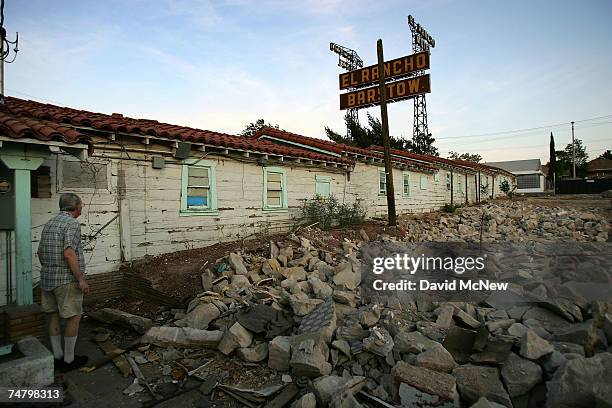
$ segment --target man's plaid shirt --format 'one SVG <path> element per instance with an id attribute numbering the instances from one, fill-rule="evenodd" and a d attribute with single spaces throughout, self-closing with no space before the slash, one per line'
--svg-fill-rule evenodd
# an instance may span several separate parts
<path id="1" fill-rule="evenodd" d="M 83 251 L 81 241 L 81 231 L 79 222 L 67 212 L 62 211 L 46 223 L 42 232 L 38 250 L 39 259 L 42 266 L 41 273 L 41 289 L 47 291 L 51 291 L 61 285 L 72 282 L 77 282 L 68 265 L 64 257 L 64 250 L 69 247 L 73 248 L 76 253 L 81 272 L 85 274 L 85 267 Z"/>

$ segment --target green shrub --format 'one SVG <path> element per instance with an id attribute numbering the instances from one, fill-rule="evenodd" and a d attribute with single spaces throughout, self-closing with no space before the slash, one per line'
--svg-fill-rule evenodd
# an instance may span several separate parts
<path id="1" fill-rule="evenodd" d="M 360 223 L 364 221 L 366 216 L 367 211 L 362 205 L 361 200 L 357 200 L 352 204 L 339 203 L 336 197 L 332 195 L 327 199 L 317 195 L 311 199 L 305 200 L 302 210 L 302 216 L 307 223 L 316 223 L 321 229 L 328 229 L 338 225 L 343 227 Z"/>
<path id="2" fill-rule="evenodd" d="M 456 209 L 460 208 L 460 205 L 458 205 L 447 203 L 442 207 L 442 211 L 446 212 L 447 213 L 453 213 L 457 210 Z"/>
<path id="3" fill-rule="evenodd" d="M 512 198 L 514 190 L 515 189 L 512 189 L 508 181 L 507 180 L 503 180 L 500 184 L 500 191 L 502 191 L 507 197 Z"/>

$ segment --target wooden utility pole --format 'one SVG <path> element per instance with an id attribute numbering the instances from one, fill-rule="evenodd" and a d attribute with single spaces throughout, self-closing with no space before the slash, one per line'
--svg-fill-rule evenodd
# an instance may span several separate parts
<path id="1" fill-rule="evenodd" d="M 384 61 L 382 39 L 377 40 L 377 46 L 379 82 L 380 98 L 381 116 L 383 136 L 384 156 L 386 179 L 386 189 L 388 213 L 388 220 L 389 226 L 395 226 L 397 223 L 394 190 L 392 166 L 390 151 L 389 129 L 388 120 L 386 86 L 385 82 Z"/>

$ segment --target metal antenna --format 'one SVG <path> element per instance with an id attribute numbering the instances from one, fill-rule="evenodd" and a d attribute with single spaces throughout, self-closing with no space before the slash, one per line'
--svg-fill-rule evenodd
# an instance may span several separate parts
<path id="1" fill-rule="evenodd" d="M 4 0 L 0 0 L 0 105 L 4 105 L 4 63 L 12 63 L 15 61 L 18 51 L 18 31 L 14 41 L 9 41 L 6 37 L 6 31 L 4 27 Z M 13 56 L 9 61 L 9 57 L 11 53 L 11 45 L 15 46 L 13 49 L 14 53 Z"/>
<path id="2" fill-rule="evenodd" d="M 330 45 L 330 50 L 335 53 L 339 56 L 338 66 L 350 72 L 358 69 L 363 67 L 363 60 L 359 56 L 356 51 L 332 42 Z M 347 115 L 353 119 L 355 123 L 359 123 L 358 113 L 358 109 L 353 108 L 347 110 Z M 350 133 L 350 129 L 347 128 L 347 132 Z M 353 90 L 353 88 L 349 88 L 349 90 Z"/>
<path id="3" fill-rule="evenodd" d="M 408 22 L 412 35 L 412 44 L 413 52 L 430 51 L 430 48 L 435 48 L 435 40 L 423 29 L 421 25 L 416 23 L 410 14 L 408 17 Z M 425 94 L 421 94 L 414 97 L 414 112 L 413 133 L 413 137 L 420 135 L 429 135 L 428 126 Z M 415 72 L 414 75 L 420 75 L 425 72 L 421 71 L 419 72 Z"/>

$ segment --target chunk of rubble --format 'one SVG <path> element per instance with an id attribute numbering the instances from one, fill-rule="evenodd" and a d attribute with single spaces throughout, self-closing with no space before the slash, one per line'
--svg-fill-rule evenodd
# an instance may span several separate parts
<path id="1" fill-rule="evenodd" d="M 293 267 L 285 268 L 280 271 L 281 275 L 288 279 L 292 279 L 298 281 L 302 281 L 306 279 L 306 273 L 303 267 L 304 266 L 295 266 Z"/>
<path id="2" fill-rule="evenodd" d="M 393 350 L 394 346 L 394 341 L 388 331 L 382 328 L 375 327 L 370 330 L 370 334 L 367 338 L 363 339 L 363 349 L 369 352 L 385 358 L 391 354 Z"/>
<path id="3" fill-rule="evenodd" d="M 501 375 L 510 396 L 511 397 L 516 397 L 527 393 L 537 384 L 542 381 L 542 369 L 539 365 L 521 357 L 513 353 L 511 353 L 507 360 L 503 365 L 501 369 Z"/>
<path id="4" fill-rule="evenodd" d="M 333 290 L 328 284 L 324 282 L 316 276 L 311 276 L 307 279 L 312 288 L 314 296 L 318 299 L 325 300 L 329 299 L 333 295 Z"/>
<path id="5" fill-rule="evenodd" d="M 412 332 L 406 332 L 404 331 L 397 334 L 394 339 L 395 345 L 395 350 L 401 353 L 410 353 L 417 354 L 440 344 L 426 337 L 418 331 Z"/>
<path id="6" fill-rule="evenodd" d="M 547 403 L 549 407 L 568 408 L 606 407 L 610 405 L 611 397 L 610 380 L 612 376 L 612 353 L 607 352 L 598 354 L 590 358 L 577 358 L 570 360 L 563 366 L 557 370 L 551 381 L 547 383 Z"/>
<path id="7" fill-rule="evenodd" d="M 360 284 L 362 278 L 360 269 L 356 270 L 354 268 L 356 263 L 352 262 L 342 261 L 335 269 L 335 274 L 333 278 L 333 283 L 339 286 L 342 286 L 349 290 L 353 290 L 357 288 Z"/>
<path id="8" fill-rule="evenodd" d="M 326 343 L 330 343 L 336 328 L 336 322 L 335 303 L 330 299 L 318 306 L 310 313 L 304 316 L 298 329 L 298 334 L 319 333 Z"/>
<path id="9" fill-rule="evenodd" d="M 228 257 L 228 261 L 231 267 L 232 267 L 236 274 L 243 275 L 248 275 L 248 271 L 245 265 L 244 266 L 243 258 L 239 255 L 235 253 L 230 253 Z"/>
<path id="10" fill-rule="evenodd" d="M 440 327 L 445 328 L 449 328 L 452 323 L 454 311 L 454 306 L 446 304 L 437 309 L 438 312 L 436 322 Z"/>
<path id="11" fill-rule="evenodd" d="M 554 348 L 549 342 L 539 336 L 533 331 L 530 330 L 525 333 L 521 339 L 520 346 L 520 355 L 528 359 L 532 360 L 536 360 L 552 352 Z"/>
<path id="12" fill-rule="evenodd" d="M 242 348 L 238 348 L 236 352 L 237 356 L 244 361 L 253 363 L 257 363 L 265 360 L 268 356 L 268 344 L 264 342 L 250 347 Z"/>
<path id="13" fill-rule="evenodd" d="M 88 316 L 105 323 L 112 324 L 116 324 L 121 326 L 130 328 L 137 332 L 142 334 L 148 331 L 153 325 L 152 320 L 144 317 L 139 316 L 116 309 L 108 308 L 103 308 L 98 310 L 88 312 Z"/>
<path id="14" fill-rule="evenodd" d="M 441 345 L 437 345 L 417 355 L 414 364 L 419 367 L 423 367 L 432 370 L 447 373 L 449 373 L 458 365 L 450 353 Z"/>
<path id="15" fill-rule="evenodd" d="M 358 314 L 360 323 L 364 326 L 368 327 L 372 327 L 376 325 L 380 319 L 381 315 L 381 311 L 382 307 L 377 304 L 372 305 L 366 305 L 360 308 Z"/>
<path id="16" fill-rule="evenodd" d="M 505 408 L 505 406 L 488 400 L 487 398 L 483 397 L 481 397 L 477 402 L 470 406 L 470 408 Z"/>
<path id="17" fill-rule="evenodd" d="M 246 348 L 252 343 L 253 337 L 251 333 L 243 327 L 240 323 L 236 322 L 230 328 L 224 335 L 218 346 L 218 350 L 224 354 L 227 355 L 231 354 L 235 349 L 239 348 Z"/>
<path id="18" fill-rule="evenodd" d="M 303 376 L 311 378 L 316 378 L 323 375 L 327 375 L 331 373 L 332 367 L 328 361 L 329 351 L 328 347 L 324 340 L 317 334 L 306 334 L 293 337 L 291 347 L 292 353 L 290 365 L 297 376 Z"/>
<path id="19" fill-rule="evenodd" d="M 470 403 L 476 402 L 479 398 L 484 397 L 491 401 L 499 403 L 507 407 L 512 407 L 511 400 L 502 383 L 499 377 L 499 372 L 497 368 L 467 364 L 454 369 L 452 373 L 456 379 L 458 391 L 463 399 Z"/>
<path id="20" fill-rule="evenodd" d="M 201 330 L 188 327 L 179 327 L 157 326 L 149 329 L 141 338 L 141 343 L 148 344 L 153 344 L 162 347 L 170 346 L 190 348 L 216 348 L 219 344 L 223 336 L 223 332 L 217 330 L 213 331 Z"/>
<path id="21" fill-rule="evenodd" d="M 317 306 L 324 302 L 323 300 L 319 299 L 313 299 L 309 298 L 307 294 L 301 293 L 296 293 L 289 296 L 289 302 L 294 314 L 298 316 L 305 316 L 309 314 L 315 310 Z"/>
<path id="22" fill-rule="evenodd" d="M 348 408 L 361 406 L 354 398 L 354 394 L 360 391 L 365 384 L 365 377 L 343 377 L 328 375 L 317 379 L 313 383 L 313 387 L 314 393 L 317 399 L 317 406 L 326 407 Z"/>
<path id="23" fill-rule="evenodd" d="M 269 353 L 268 366 L 272 369 L 280 371 L 288 371 L 290 367 L 289 363 L 291 356 L 291 338 L 288 336 L 278 336 L 269 342 L 268 347 Z"/>
<path id="24" fill-rule="evenodd" d="M 316 397 L 314 393 L 307 393 L 300 398 L 291 405 L 290 408 L 317 408 L 317 404 Z"/>
<path id="25" fill-rule="evenodd" d="M 433 406 L 437 406 L 448 403 L 458 406 L 459 401 L 455 379 L 452 375 L 427 369 L 428 368 L 414 366 L 403 361 L 398 361 L 392 369 L 392 373 L 395 378 L 396 382 L 399 386 L 396 392 L 399 396 L 403 406 L 409 407 L 418 406 L 425 400 Z"/>
<path id="26" fill-rule="evenodd" d="M 455 308 L 454 315 L 455 320 L 460 323 L 469 327 L 470 328 L 475 329 L 479 327 L 481 325 L 479 321 L 475 319 L 467 313 L 462 310 L 458 308 Z"/>
<path id="27" fill-rule="evenodd" d="M 175 322 L 176 326 L 182 327 L 186 326 L 202 330 L 206 330 L 211 322 L 220 316 L 220 311 L 213 303 L 201 303 L 192 310 L 182 319 Z"/>

